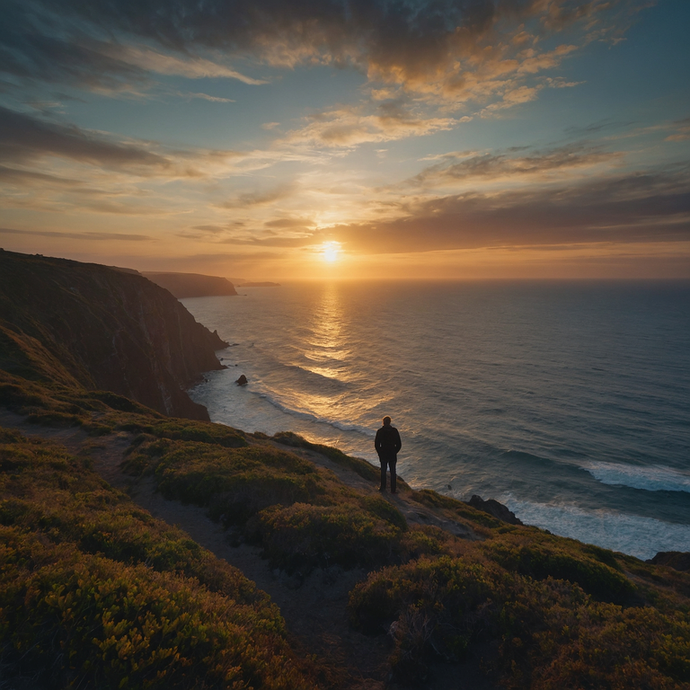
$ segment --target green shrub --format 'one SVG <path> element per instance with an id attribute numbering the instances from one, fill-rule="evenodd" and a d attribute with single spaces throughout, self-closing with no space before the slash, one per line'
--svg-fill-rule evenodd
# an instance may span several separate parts
<path id="1" fill-rule="evenodd" d="M 626 607 L 594 601 L 579 585 L 549 577 L 541 581 L 504 570 L 494 563 L 466 562 L 448 557 L 422 560 L 374 572 L 351 592 L 349 610 L 353 626 L 372 635 L 388 630 L 394 638 L 394 649 L 389 660 L 395 677 L 402 682 L 424 685 L 431 659 L 460 660 L 469 648 L 485 650 L 485 663 L 497 669 L 502 685 L 513 690 L 557 690 L 561 688 L 665 688 L 680 690 L 690 681 L 690 623 L 686 609 L 662 611 L 649 607 Z"/>
<path id="2" fill-rule="evenodd" d="M 383 498 L 378 496 L 365 496 L 361 501 L 362 506 L 369 512 L 385 520 L 402 531 L 406 531 L 408 527 L 407 521 L 400 511 L 391 503 Z"/>
<path id="3" fill-rule="evenodd" d="M 144 566 L 125 567 L 102 557 L 63 553 L 55 553 L 56 562 L 33 570 L 1 593 L 3 660 L 16 674 L 31 675 L 42 687 L 55 688 L 83 686 L 105 688 L 193 688 L 202 686 L 287 688 L 312 686 L 289 659 L 289 649 L 281 636 L 280 619 L 275 625 L 246 607 L 238 607 L 231 599 L 196 586 L 193 582 L 168 573 L 158 573 Z"/>
<path id="4" fill-rule="evenodd" d="M 585 591 L 600 600 L 623 604 L 635 594 L 635 586 L 624 574 L 601 562 L 590 557 L 581 551 L 569 550 L 550 542 L 523 545 L 508 541 L 500 541 L 487 545 L 487 552 L 491 558 L 507 569 L 540 580 L 550 577 L 576 583 Z"/>
<path id="5" fill-rule="evenodd" d="M 110 488 L 80 460 L 47 442 L 27 441 L 14 432 L 2 432 L 0 456 L 7 471 L 0 473 L 0 661 L 4 679 L 28 678 L 33 686 L 48 688 L 84 687 L 171 688 L 225 687 L 312 688 L 310 661 L 297 661 L 285 639 L 284 622 L 266 594 L 234 568 L 212 556 L 176 528 L 169 527 L 133 505 L 125 495 Z"/>
<path id="6" fill-rule="evenodd" d="M 324 455 L 343 468 L 349 469 L 368 481 L 379 482 L 380 478 L 380 470 L 364 460 L 347 455 L 338 449 L 333 447 L 312 443 L 300 436 L 292 432 L 278 432 L 272 437 L 275 441 L 288 446 L 305 448 L 313 450 Z M 407 487 L 404 481 L 399 480 L 400 487 Z"/>
<path id="7" fill-rule="evenodd" d="M 318 565 L 323 566 L 338 564 L 346 568 L 358 566 L 371 566 L 392 561 L 399 548 L 400 529 L 369 513 L 365 513 L 353 506 L 319 506 L 298 503 L 285 508 L 274 506 L 259 513 L 257 529 L 271 563 L 289 571 L 308 570 Z"/>
<path id="8" fill-rule="evenodd" d="M 182 441 L 190 441 L 229 448 L 239 448 L 249 445 L 243 432 L 224 425 L 218 424 L 181 419 L 172 419 L 166 418 L 156 421 L 144 417 L 135 421 L 124 422 L 120 426 L 123 430 L 144 433 L 160 438 Z"/>

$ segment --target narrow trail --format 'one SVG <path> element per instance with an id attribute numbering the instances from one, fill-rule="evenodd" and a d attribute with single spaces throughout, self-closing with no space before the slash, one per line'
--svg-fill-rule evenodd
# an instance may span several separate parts
<path id="1" fill-rule="evenodd" d="M 386 659 L 392 648 L 392 641 L 386 634 L 370 638 L 349 627 L 346 608 L 349 591 L 368 574 L 362 569 L 344 570 L 337 566 L 316 569 L 307 576 L 293 575 L 271 568 L 267 560 L 261 557 L 261 547 L 231 544 L 226 531 L 207 516 L 204 508 L 165 499 L 156 489 L 152 477 L 133 478 L 121 472 L 121 465 L 134 435 L 123 431 L 94 439 L 78 428 L 57 429 L 29 424 L 23 416 L 0 410 L 0 425 L 16 429 L 28 437 L 40 437 L 61 444 L 72 454 L 90 457 L 95 471 L 112 486 L 129 494 L 136 503 L 156 517 L 185 531 L 194 541 L 240 570 L 261 589 L 268 593 L 281 610 L 294 646 L 305 653 L 318 655 L 332 665 L 347 669 L 345 687 L 349 690 L 382 690 L 391 686 L 387 677 Z M 387 493 L 385 497 L 396 505 L 410 523 L 437 525 L 462 538 L 477 539 L 476 535 L 463 525 L 440 519 L 402 493 L 394 495 Z M 437 669 L 435 682 L 428 685 L 429 690 L 490 689 L 483 676 L 477 674 L 474 668 L 454 665 L 445 669 Z M 333 472 L 347 485 L 357 490 L 378 495 L 376 487 L 355 473 L 341 467 L 316 451 L 296 448 L 290 450 Z"/>

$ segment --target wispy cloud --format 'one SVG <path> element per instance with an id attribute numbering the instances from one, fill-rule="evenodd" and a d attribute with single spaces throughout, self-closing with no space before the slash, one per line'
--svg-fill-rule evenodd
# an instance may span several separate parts
<path id="1" fill-rule="evenodd" d="M 46 231 L 34 230 L 25 230 L 0 227 L 0 235 L 18 235 L 68 239 L 92 241 L 113 241 L 144 242 L 153 241 L 153 237 L 137 234 L 130 234 L 99 232 L 88 231 L 79 233 L 75 232 Z"/>
<path id="2" fill-rule="evenodd" d="M 426 117 L 416 114 L 401 106 L 398 101 L 382 103 L 377 106 L 374 113 L 367 114 L 362 106 L 343 106 L 311 115 L 304 126 L 288 133 L 286 137 L 276 142 L 276 146 L 304 144 L 330 148 L 351 147 L 366 143 L 391 141 L 416 136 L 424 136 L 440 131 L 452 129 L 460 121 L 447 117 Z"/>
<path id="3" fill-rule="evenodd" d="M 133 168 L 157 168 L 163 170 L 171 166 L 170 160 L 140 144 L 136 145 L 121 142 L 111 141 L 101 134 L 82 130 L 77 127 L 39 119 L 27 114 L 0 107 L 0 161 L 19 163 L 27 162 L 43 156 L 56 156 L 106 167 L 119 168 L 126 166 Z"/>
<path id="4" fill-rule="evenodd" d="M 453 183 L 461 181 L 488 179 L 495 183 L 507 179 L 544 178 L 553 173 L 563 174 L 576 169 L 580 169 L 621 160 L 624 154 L 605 150 L 603 147 L 589 144 L 575 143 L 540 151 L 535 151 L 529 155 L 515 155 L 514 151 L 482 153 L 471 152 L 449 154 L 437 157 L 438 162 L 424 169 L 409 182 L 413 184 L 425 184 Z"/>
<path id="5" fill-rule="evenodd" d="M 294 189 L 294 185 L 284 185 L 273 189 L 262 191 L 248 192 L 241 194 L 230 200 L 218 204 L 221 208 L 232 209 L 237 209 L 267 205 L 290 196 Z"/>
<path id="6" fill-rule="evenodd" d="M 235 103 L 237 100 L 221 97 L 213 96 L 205 93 L 183 92 L 177 92 L 176 96 L 177 95 L 183 98 L 190 99 L 198 99 L 205 100 L 210 102 L 223 103 Z"/>
<path id="7" fill-rule="evenodd" d="M 671 171 L 659 171 L 613 176 L 593 182 L 557 187 L 500 191 L 492 194 L 475 192 L 437 197 L 407 204 L 397 218 L 385 221 L 343 225 L 331 229 L 333 236 L 354 250 L 377 253 L 423 252 L 445 249 L 482 248 L 500 246 L 522 246 L 566 245 L 596 242 L 670 242 L 690 240 L 690 167 L 679 166 Z"/>
<path id="8" fill-rule="evenodd" d="M 676 122 L 671 126 L 676 130 L 673 134 L 668 135 L 665 139 L 665 141 L 684 141 L 690 139 L 690 117 Z"/>

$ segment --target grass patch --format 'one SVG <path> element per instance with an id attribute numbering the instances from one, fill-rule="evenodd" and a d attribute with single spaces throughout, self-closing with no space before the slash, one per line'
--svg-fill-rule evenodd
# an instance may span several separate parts
<path id="1" fill-rule="evenodd" d="M 338 449 L 320 444 L 315 444 L 292 432 L 278 432 L 272 438 L 279 443 L 287 446 L 304 448 L 316 451 L 327 457 L 340 466 L 354 472 L 368 481 L 376 482 L 380 482 L 380 469 L 373 466 L 364 460 L 347 455 Z M 405 483 L 399 480 L 402 487 L 408 487 Z"/>

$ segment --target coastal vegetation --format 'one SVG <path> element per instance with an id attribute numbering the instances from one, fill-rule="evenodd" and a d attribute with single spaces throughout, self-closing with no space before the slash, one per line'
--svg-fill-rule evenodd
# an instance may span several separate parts
<path id="1" fill-rule="evenodd" d="M 277 606 L 245 575 L 194 542 L 183 531 L 151 516 L 126 494 L 110 486 L 94 469 L 102 443 L 117 439 L 123 449 L 116 461 L 132 483 L 149 482 L 167 500 L 198 506 L 226 529 L 230 543 L 258 547 L 271 568 L 303 581 L 311 573 L 336 568 L 362 573 L 349 595 L 347 613 L 353 630 L 389 642 L 379 685 L 431 687 L 439 666 L 472 667 L 486 679 L 485 687 L 543 690 L 586 688 L 677 690 L 690 687 L 690 574 L 557 536 L 534 527 L 508 524 L 465 503 L 428 490 L 415 491 L 401 481 L 397 498 L 376 493 L 378 470 L 367 463 L 288 432 L 269 437 L 199 420 L 172 418 L 122 394 L 88 385 L 36 338 L 3 311 L 0 406 L 6 428 L 0 429 L 0 673 L 2 687 L 205 688 L 331 688 L 347 686 L 353 676 L 332 670 L 342 661 L 303 652 L 292 636 Z M 63 431 L 79 437 L 83 452 L 70 452 L 60 441 Z M 36 438 L 46 431 L 57 437 L 53 441 Z M 23 433 L 9 427 L 21 423 Z"/>
<path id="2" fill-rule="evenodd" d="M 167 688 L 220 687 L 313 688 L 305 661 L 296 660 L 285 638 L 285 627 L 277 607 L 242 574 L 197 545 L 183 533 L 142 511 L 124 494 L 109 487 L 89 467 L 88 463 L 50 442 L 27 439 L 15 431 L 3 430 L 0 436 L 1 488 L 0 515 L 0 645 L 3 683 L 29 678 L 37 687 Z"/>

